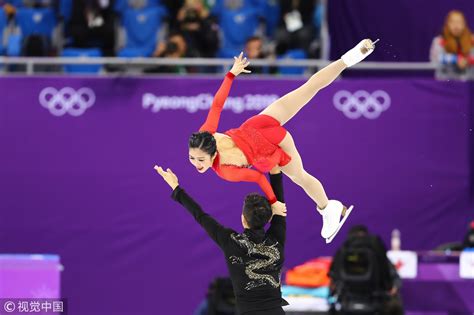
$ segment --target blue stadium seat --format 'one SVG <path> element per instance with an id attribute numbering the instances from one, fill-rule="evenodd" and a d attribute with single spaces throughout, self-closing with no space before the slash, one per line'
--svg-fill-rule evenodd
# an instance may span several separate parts
<path id="1" fill-rule="evenodd" d="M 8 3 L 16 7 L 17 8 L 19 8 L 23 6 L 23 0 L 7 0 L 6 3 Z"/>
<path id="2" fill-rule="evenodd" d="M 264 11 L 264 16 L 266 24 L 266 35 L 271 38 L 273 37 L 276 30 L 278 26 L 280 20 L 280 16 L 281 12 L 279 2 L 278 0 L 263 0 L 265 1 L 264 6 L 265 4 Z"/>
<path id="3" fill-rule="evenodd" d="M 118 12 L 119 14 L 123 14 L 126 10 L 133 9 L 135 9 L 130 2 L 134 0 L 116 0 L 114 6 L 114 11 Z M 142 0 L 145 2 L 143 7 L 139 9 L 153 8 L 152 7 L 160 6 L 161 4 L 161 0 Z"/>
<path id="4" fill-rule="evenodd" d="M 228 0 L 214 0 L 214 4 L 211 8 L 211 14 L 218 17 L 225 11 L 243 10 L 252 8 L 258 10 L 260 15 L 263 16 L 264 14 L 266 0 L 242 0 L 242 7 L 235 9 L 230 8 L 226 5 L 226 1 Z"/>
<path id="5" fill-rule="evenodd" d="M 2 55 L 5 53 L 4 40 L 3 36 L 5 29 L 7 25 L 7 17 L 4 11 L 2 9 L 0 12 L 0 55 Z"/>
<path id="6" fill-rule="evenodd" d="M 71 17 L 73 8 L 73 0 L 60 0 L 59 7 L 59 13 L 62 18 L 63 16 L 64 21 L 67 23 L 68 23 Z"/>
<path id="7" fill-rule="evenodd" d="M 248 38 L 254 35 L 258 27 L 259 22 L 258 18 L 260 12 L 257 8 L 251 7 L 238 10 L 225 10 L 220 13 L 219 19 L 219 23 L 223 36 L 223 40 L 221 49 L 218 56 L 225 57 L 229 57 L 239 53 L 243 48 Z"/>
<path id="8" fill-rule="evenodd" d="M 50 39 L 51 39 L 53 31 L 57 24 L 56 16 L 52 8 L 19 8 L 17 12 L 15 17 L 16 23 L 19 27 L 21 31 L 23 38 L 27 36 L 35 34 L 42 35 Z"/>
<path id="9" fill-rule="evenodd" d="M 135 51 L 140 54 L 136 56 L 151 56 L 156 46 L 158 32 L 161 25 L 163 17 L 166 15 L 166 10 L 160 6 L 137 10 L 125 10 L 122 17 L 122 24 L 125 30 L 126 36 L 126 42 L 124 50 L 130 53 Z"/>
<path id="10" fill-rule="evenodd" d="M 65 57 L 91 57 L 89 58 L 98 57 L 102 56 L 101 50 L 98 48 L 84 49 L 72 48 L 68 48 L 63 50 L 62 56 Z M 64 65 L 64 71 L 68 73 L 97 73 L 101 70 L 102 66 L 99 64 L 95 65 Z"/>
<path id="11" fill-rule="evenodd" d="M 121 13 L 125 11 L 128 6 L 128 0 L 116 0 L 114 6 L 114 11 L 118 13 Z"/>
<path id="12" fill-rule="evenodd" d="M 323 19 L 325 12 L 325 8 L 323 4 L 319 2 L 315 9 L 313 17 L 313 23 L 316 29 L 316 33 L 319 34 L 321 29 Z"/>
<path id="13" fill-rule="evenodd" d="M 16 7 L 16 8 L 27 7 L 53 7 L 54 5 L 55 0 L 7 0 L 5 2 L 10 4 Z"/>
<path id="14" fill-rule="evenodd" d="M 122 49 L 117 53 L 117 57 L 127 58 L 140 57 L 150 57 L 150 53 L 148 48 L 127 48 L 127 47 Z"/>
<path id="15" fill-rule="evenodd" d="M 220 58 L 231 58 L 235 56 L 238 56 L 244 49 L 244 45 L 234 46 L 229 45 L 221 47 L 217 53 L 217 57 Z"/>
<path id="16" fill-rule="evenodd" d="M 295 49 L 291 50 L 288 50 L 285 55 L 278 56 L 277 60 L 278 59 L 306 59 L 307 55 L 305 51 L 301 49 Z M 304 74 L 305 70 L 305 67 L 279 67 L 277 71 L 281 74 L 288 75 L 297 75 Z"/>
<path id="17" fill-rule="evenodd" d="M 8 41 L 6 50 L 6 54 L 9 56 L 16 57 L 21 55 L 22 42 L 22 38 L 20 34 L 10 34 L 8 38 Z"/>

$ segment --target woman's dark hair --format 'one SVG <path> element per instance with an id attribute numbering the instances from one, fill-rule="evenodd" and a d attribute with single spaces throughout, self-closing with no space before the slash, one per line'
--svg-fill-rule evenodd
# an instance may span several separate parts
<path id="1" fill-rule="evenodd" d="M 196 132 L 191 135 L 189 139 L 189 148 L 196 148 L 201 150 L 205 152 L 211 156 L 211 157 L 217 152 L 217 148 L 216 141 L 213 135 L 206 131 L 202 131 L 204 132 Z"/>
<path id="2" fill-rule="evenodd" d="M 244 217 L 249 225 L 250 229 L 259 229 L 264 227 L 267 222 L 271 219 L 272 215 L 272 210 L 269 201 L 264 197 L 255 193 L 247 195 L 244 201 L 243 212 Z"/>

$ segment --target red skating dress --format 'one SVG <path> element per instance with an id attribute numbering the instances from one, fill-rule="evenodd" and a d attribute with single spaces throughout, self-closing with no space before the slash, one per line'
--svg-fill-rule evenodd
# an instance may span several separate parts
<path id="1" fill-rule="evenodd" d="M 215 159 L 212 168 L 223 179 L 234 182 L 244 181 L 249 182 L 256 182 L 264 192 L 270 203 L 276 202 L 276 197 L 264 173 L 268 172 L 277 165 L 284 166 L 290 162 L 291 157 L 278 146 L 285 136 L 286 131 L 277 120 L 270 116 L 266 115 L 256 115 L 247 120 L 238 128 L 229 130 L 224 133 L 233 140 L 236 145 L 245 155 L 249 164 L 256 169 L 231 165 L 221 165 L 220 162 L 219 152 Z M 215 96 L 205 123 L 201 127 L 198 131 L 207 131 L 213 134 L 217 131 L 219 119 L 226 99 L 229 93 L 233 80 L 235 76 L 229 72 L 226 76 Z"/>

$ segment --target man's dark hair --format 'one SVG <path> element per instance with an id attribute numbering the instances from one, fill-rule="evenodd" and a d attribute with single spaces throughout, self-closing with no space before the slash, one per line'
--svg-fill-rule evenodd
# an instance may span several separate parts
<path id="1" fill-rule="evenodd" d="M 250 229 L 259 229 L 264 227 L 272 217 L 272 210 L 269 201 L 264 197 L 255 193 L 253 193 L 246 196 L 244 203 L 243 210 L 243 214 L 248 224 Z"/>

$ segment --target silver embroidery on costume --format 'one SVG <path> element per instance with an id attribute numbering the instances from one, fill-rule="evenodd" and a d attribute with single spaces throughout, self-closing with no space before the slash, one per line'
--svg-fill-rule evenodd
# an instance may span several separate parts
<path id="1" fill-rule="evenodd" d="M 243 248 L 247 250 L 247 256 L 256 255 L 263 256 L 264 258 L 255 259 L 245 263 L 245 273 L 252 281 L 246 284 L 245 289 L 247 290 L 251 290 L 257 287 L 263 286 L 268 284 L 275 288 L 279 287 L 281 283 L 281 276 L 276 280 L 270 275 L 257 273 L 257 271 L 264 272 L 273 269 L 277 264 L 280 259 L 280 254 L 277 247 L 278 241 L 266 246 L 267 240 L 264 241 L 258 244 L 253 242 L 244 234 L 232 234 L 231 238 Z M 230 255 L 229 260 L 232 264 L 244 264 L 242 258 Z"/>

